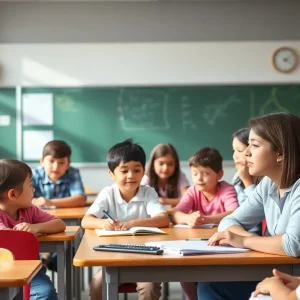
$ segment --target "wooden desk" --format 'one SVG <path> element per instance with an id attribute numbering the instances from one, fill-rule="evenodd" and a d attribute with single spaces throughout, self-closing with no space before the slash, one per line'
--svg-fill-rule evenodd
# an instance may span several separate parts
<path id="1" fill-rule="evenodd" d="M 41 269 L 42 265 L 40 260 L 27 260 L 25 261 L 21 260 L 17 260 L 12 262 L 0 262 L 0 299 L 3 300 L 19 299 L 23 299 L 23 286 L 29 283 L 36 274 Z M 20 286 L 22 288 L 16 288 Z"/>
<path id="2" fill-rule="evenodd" d="M 64 220 L 74 220 L 74 222 L 78 222 L 78 219 L 82 219 L 88 209 L 89 208 L 85 206 L 83 207 L 64 208 L 48 209 L 43 209 L 47 212 L 52 215 L 54 215 Z"/>
<path id="3" fill-rule="evenodd" d="M 85 185 L 84 186 L 84 191 L 86 196 L 95 196 L 99 193 L 95 191 L 90 188 L 89 186 Z"/>
<path id="4" fill-rule="evenodd" d="M 107 284 L 107 299 L 118 299 L 118 283 L 139 282 L 152 282 L 183 281 L 189 282 L 208 281 L 258 281 L 270 275 L 273 268 L 278 268 L 284 272 L 299 276 L 300 274 L 300 259 L 290 257 L 267 254 L 256 252 L 233 254 L 222 254 L 190 256 L 182 257 L 174 255 L 150 255 L 108 252 L 97 252 L 92 249 L 96 244 L 122 243 L 143 244 L 150 241 L 171 240 L 200 237 L 203 238 L 209 238 L 217 229 L 191 229 L 167 228 L 163 230 L 169 233 L 169 235 L 135 236 L 131 237 L 98 237 L 93 230 L 86 230 L 84 236 L 77 252 L 73 260 L 74 266 L 103 266 L 103 274 Z"/>
<path id="5" fill-rule="evenodd" d="M 57 252 L 57 276 L 58 296 L 59 300 L 72 299 L 72 276 L 73 272 L 72 261 L 72 243 L 79 242 L 77 238 L 79 236 L 80 228 L 79 226 L 67 226 L 65 232 L 47 235 L 38 237 L 41 252 Z M 75 291 L 78 293 L 78 290 Z"/>

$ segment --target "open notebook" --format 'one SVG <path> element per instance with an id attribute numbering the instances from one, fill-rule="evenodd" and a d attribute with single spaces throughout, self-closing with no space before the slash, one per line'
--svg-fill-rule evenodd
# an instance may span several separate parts
<path id="1" fill-rule="evenodd" d="M 214 227 L 218 227 L 218 224 L 214 224 L 210 223 L 212 224 L 203 224 L 196 227 L 197 228 L 206 229 L 210 229 Z M 192 228 L 190 227 L 186 224 L 178 224 L 173 226 L 175 227 L 173 228 Z"/>
<path id="2" fill-rule="evenodd" d="M 154 227 L 133 227 L 128 230 L 120 230 L 110 231 L 99 229 L 95 229 L 96 234 L 101 237 L 108 236 L 127 236 L 142 235 L 161 234 L 167 234 L 167 233 L 158 228 Z"/>
<path id="3" fill-rule="evenodd" d="M 247 252 L 252 251 L 248 249 L 238 248 L 227 246 L 208 246 L 206 241 L 193 241 L 177 240 L 172 241 L 168 241 L 148 242 L 144 245 L 151 246 L 156 246 L 160 247 L 165 250 L 165 254 L 177 254 L 183 256 L 189 255 L 208 254 L 223 254 L 236 253 Z"/>

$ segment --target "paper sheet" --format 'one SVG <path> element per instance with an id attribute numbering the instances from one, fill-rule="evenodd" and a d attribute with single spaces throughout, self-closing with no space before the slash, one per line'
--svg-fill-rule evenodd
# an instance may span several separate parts
<path id="1" fill-rule="evenodd" d="M 23 133 L 23 159 L 26 160 L 38 160 L 41 158 L 42 154 L 42 150 L 46 143 L 54 139 L 52 130 L 25 130 Z"/>
<path id="2" fill-rule="evenodd" d="M 207 229 L 214 228 L 212 227 L 216 227 L 219 225 L 217 224 L 203 224 L 198 226 L 195 228 Z M 189 225 L 183 224 L 178 224 L 174 225 L 174 228 L 192 228 L 188 226 Z"/>
<path id="3" fill-rule="evenodd" d="M 22 116 L 23 120 L 23 125 L 42 125 L 53 126 L 53 95 L 49 93 L 50 94 L 23 94 L 23 100 L 22 104 L 23 108 L 22 110 L 23 114 Z"/>

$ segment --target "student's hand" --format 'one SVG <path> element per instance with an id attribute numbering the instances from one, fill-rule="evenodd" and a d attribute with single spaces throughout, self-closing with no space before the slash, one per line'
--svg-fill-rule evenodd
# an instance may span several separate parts
<path id="1" fill-rule="evenodd" d="M 134 224 L 134 220 L 130 220 L 132 221 L 128 221 L 120 224 L 120 230 L 127 230 L 135 226 Z"/>
<path id="2" fill-rule="evenodd" d="M 249 169 L 246 164 L 242 163 L 237 163 L 236 166 L 238 174 L 239 177 L 246 187 L 250 186 L 250 185 L 254 184 L 253 179 L 253 178 L 249 173 Z"/>
<path id="3" fill-rule="evenodd" d="M 33 233 L 34 235 L 38 235 L 39 229 L 39 228 L 38 224 L 31 224 L 23 222 L 23 223 L 18 224 L 13 227 L 13 230 L 24 231 Z"/>
<path id="4" fill-rule="evenodd" d="M 160 197 L 159 200 L 160 203 L 162 204 L 166 204 L 166 200 L 167 198 Z"/>
<path id="5" fill-rule="evenodd" d="M 103 226 L 103 229 L 106 230 L 112 231 L 115 230 L 119 230 L 120 227 L 119 222 L 118 220 L 115 220 L 115 223 L 113 220 L 109 219 L 107 219 Z"/>
<path id="6" fill-rule="evenodd" d="M 199 211 L 195 211 L 195 212 L 190 213 L 188 219 L 187 225 L 192 228 L 194 228 L 202 224 L 203 224 L 204 220 L 204 218 L 200 213 Z"/>
<path id="7" fill-rule="evenodd" d="M 275 287 L 276 285 L 280 287 L 281 285 L 283 288 L 284 284 L 279 278 L 275 277 L 268 277 L 270 278 L 266 278 L 262 281 L 256 286 L 256 290 L 254 291 L 253 296 L 254 297 L 258 296 L 260 294 L 264 294 L 268 295 L 271 293 L 271 289 Z"/>
<path id="8" fill-rule="evenodd" d="M 284 284 L 284 285 L 292 290 L 295 290 L 300 284 L 300 280 L 298 277 L 292 276 L 288 274 L 281 272 L 276 269 L 273 269 L 273 274 L 276 278 L 281 279 L 281 280 Z"/>
<path id="9" fill-rule="evenodd" d="M 246 248 L 244 246 L 244 241 L 246 237 L 244 236 L 239 235 L 229 231 L 225 231 L 223 232 L 218 232 L 216 233 L 209 239 L 207 244 L 212 246 L 215 245 L 230 245 L 234 247 L 242 248 Z"/>
<path id="10" fill-rule="evenodd" d="M 33 198 L 32 201 L 33 204 L 39 207 L 43 206 L 47 206 L 48 202 L 48 200 L 43 197 L 38 197 L 40 198 Z"/>

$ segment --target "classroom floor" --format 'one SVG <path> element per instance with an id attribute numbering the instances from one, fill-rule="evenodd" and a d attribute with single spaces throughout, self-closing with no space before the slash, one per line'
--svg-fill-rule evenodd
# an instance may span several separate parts
<path id="1" fill-rule="evenodd" d="M 182 290 L 180 284 L 177 282 L 173 282 L 169 283 L 169 295 L 168 300 L 183 300 Z M 85 289 L 82 291 L 81 300 L 88 300 L 88 269 L 84 268 Z M 128 300 L 137 300 L 138 298 L 137 293 L 131 293 L 133 294 L 128 294 Z M 120 294 L 119 296 L 119 300 L 123 300 L 124 299 L 124 295 Z M 47 271 L 48 276 L 51 278 L 51 272 Z M 56 286 L 56 280 L 57 280 L 55 275 L 55 288 Z M 94 268 L 95 273 L 97 269 L 98 268 Z M 163 297 L 159 298 L 163 300 Z"/>

